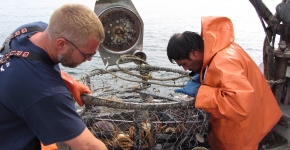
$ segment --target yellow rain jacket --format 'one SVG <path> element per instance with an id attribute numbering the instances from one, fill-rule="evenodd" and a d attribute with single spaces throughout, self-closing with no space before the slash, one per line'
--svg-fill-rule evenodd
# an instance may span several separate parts
<path id="1" fill-rule="evenodd" d="M 247 150 L 258 149 L 258 144 L 262 139 L 273 127 L 281 117 L 282 113 L 269 86 L 259 68 L 251 58 L 239 45 L 234 42 L 234 31 L 232 23 L 230 19 L 225 17 L 202 17 L 202 31 L 201 35 L 204 40 L 204 60 L 201 75 L 201 85 L 197 93 L 195 107 L 200 108 L 211 114 L 210 117 L 211 130 L 209 136 L 209 143 L 213 150 Z"/>

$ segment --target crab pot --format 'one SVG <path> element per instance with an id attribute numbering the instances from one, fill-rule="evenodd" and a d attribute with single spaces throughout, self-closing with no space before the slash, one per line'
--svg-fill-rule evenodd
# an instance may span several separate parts
<path id="1" fill-rule="evenodd" d="M 208 147 L 207 140 L 209 120 L 208 114 L 202 110 L 194 108 L 194 98 L 180 93 L 173 93 L 174 89 L 181 88 L 190 79 L 187 72 L 166 68 L 145 65 L 123 68 L 114 68 L 109 70 L 97 69 L 77 79 L 90 87 L 93 94 L 86 95 L 82 96 L 85 104 L 84 108 L 81 108 L 80 115 L 88 128 L 96 137 L 104 142 L 109 149 L 114 150 L 153 149 L 157 150 L 162 149 L 191 149 L 199 146 Z"/>

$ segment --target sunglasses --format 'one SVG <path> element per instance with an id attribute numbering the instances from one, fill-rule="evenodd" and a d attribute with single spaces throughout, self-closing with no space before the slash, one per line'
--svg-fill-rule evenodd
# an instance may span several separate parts
<path id="1" fill-rule="evenodd" d="M 83 56 L 86 60 L 92 58 L 96 53 L 96 52 L 92 54 L 84 54 L 75 44 L 70 41 L 66 39 L 65 40 L 75 47 Z"/>

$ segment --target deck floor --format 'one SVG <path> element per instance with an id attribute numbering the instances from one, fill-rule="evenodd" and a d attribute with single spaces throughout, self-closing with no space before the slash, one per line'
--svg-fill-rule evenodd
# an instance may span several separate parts
<path id="1" fill-rule="evenodd" d="M 290 150 L 290 146 L 288 145 L 288 141 L 284 138 L 277 134 L 273 132 L 271 132 L 260 142 L 259 146 L 259 150 Z"/>
<path id="2" fill-rule="evenodd" d="M 289 124 L 290 120 L 290 105 L 282 105 L 281 103 L 280 107 L 283 113 L 283 119 L 279 121 L 279 122 L 267 136 L 262 140 L 259 146 L 259 150 L 290 150 L 290 146 L 288 140 L 290 139 L 290 135 L 287 134 L 290 132 Z"/>

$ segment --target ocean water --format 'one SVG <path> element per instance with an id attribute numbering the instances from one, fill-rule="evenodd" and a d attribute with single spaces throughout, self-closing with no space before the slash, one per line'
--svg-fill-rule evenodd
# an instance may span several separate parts
<path id="1" fill-rule="evenodd" d="M 178 69 L 182 69 L 175 64 L 171 64 L 167 58 L 166 49 L 169 38 L 175 33 L 180 33 L 184 31 L 192 31 L 200 33 L 201 29 L 201 16 L 228 16 L 233 22 L 235 30 L 235 41 L 243 47 L 258 65 L 262 62 L 262 47 L 265 34 L 257 14 L 251 3 L 247 0 L 191 0 L 132 0 L 137 10 L 143 21 L 144 25 L 143 50 L 147 56 L 147 62 L 151 65 Z M 94 11 L 95 0 L 28 0 L 30 1 L 14 0 L 8 1 L 0 0 L 0 42 L 1 44 L 14 29 L 23 24 L 36 21 L 43 21 L 48 23 L 50 16 L 55 9 L 66 3 L 81 3 L 89 7 Z M 68 68 L 61 66 L 62 69 L 70 74 L 74 77 L 80 76 L 96 68 L 105 68 L 99 54 L 97 54 L 92 61 L 88 61 L 75 68 Z M 266 4 L 273 14 L 275 13 L 275 7 L 282 1 L 270 0 L 262 1 Z M 127 65 L 135 65 L 131 63 Z M 108 68 L 114 67 L 113 65 Z"/>

